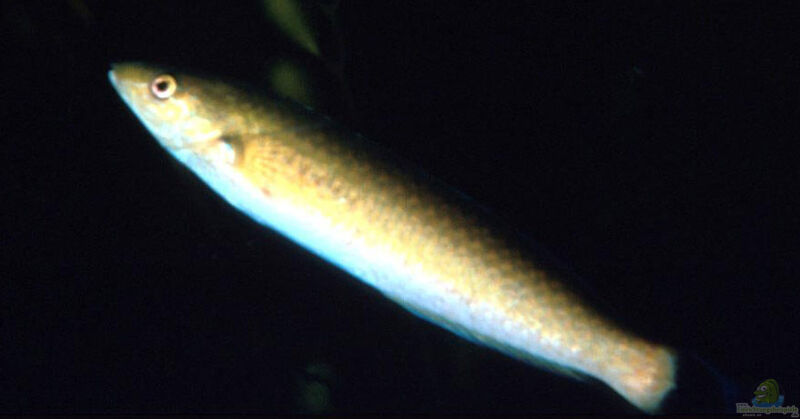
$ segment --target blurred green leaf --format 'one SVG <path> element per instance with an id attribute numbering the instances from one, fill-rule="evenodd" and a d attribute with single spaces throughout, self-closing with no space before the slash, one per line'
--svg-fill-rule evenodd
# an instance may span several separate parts
<path id="1" fill-rule="evenodd" d="M 278 60 L 269 65 L 268 71 L 268 77 L 270 85 L 275 92 L 281 95 L 308 106 L 314 107 L 315 103 L 314 97 L 308 74 L 304 67 L 295 63 L 285 60 Z"/>
<path id="2" fill-rule="evenodd" d="M 320 56 L 320 51 L 314 35 L 301 5 L 301 0 L 263 0 L 265 11 L 268 17 L 274 21 L 289 37 L 310 53 L 316 56 Z"/>

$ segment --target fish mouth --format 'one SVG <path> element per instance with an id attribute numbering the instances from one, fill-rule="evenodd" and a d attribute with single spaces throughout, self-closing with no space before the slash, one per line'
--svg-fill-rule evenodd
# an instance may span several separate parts
<path id="1" fill-rule="evenodd" d="M 129 89 L 125 86 L 130 84 L 130 81 L 126 81 L 119 78 L 115 72 L 115 65 L 112 64 L 110 69 L 107 74 L 110 83 L 118 95 L 129 108 L 133 110 L 136 109 L 131 101 Z"/>
<path id="2" fill-rule="evenodd" d="M 109 80 L 112 86 L 119 95 L 124 99 L 126 99 L 125 89 L 123 89 L 122 82 L 117 76 L 115 70 L 117 70 L 117 64 L 111 64 L 110 68 L 107 74 Z"/>
<path id="3" fill-rule="evenodd" d="M 119 96 L 125 100 L 125 94 L 124 96 L 123 91 L 121 88 L 120 83 L 115 74 L 113 64 L 112 67 L 107 73 L 109 81 L 112 86 Z"/>

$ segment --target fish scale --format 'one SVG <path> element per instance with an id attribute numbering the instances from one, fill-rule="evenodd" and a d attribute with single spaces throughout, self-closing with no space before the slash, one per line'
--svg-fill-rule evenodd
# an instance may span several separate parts
<path id="1" fill-rule="evenodd" d="M 468 199 L 334 123 L 306 109 L 245 91 L 217 80 L 202 78 L 139 63 L 116 64 L 109 76 L 118 93 L 162 145 L 235 207 L 359 278 L 414 313 L 467 338 L 545 368 L 577 376 L 591 376 L 609 385 L 627 400 L 644 411 L 655 412 L 675 383 L 675 357 L 670 349 L 638 338 L 600 315 L 570 288 L 567 276 L 507 227 L 493 220 Z M 152 79 L 167 74 L 174 78 L 176 92 L 167 98 L 157 98 L 152 91 Z"/>

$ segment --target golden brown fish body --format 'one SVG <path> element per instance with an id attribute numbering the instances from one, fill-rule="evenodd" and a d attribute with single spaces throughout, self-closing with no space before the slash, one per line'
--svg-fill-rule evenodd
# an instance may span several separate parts
<path id="1" fill-rule="evenodd" d="M 565 285 L 563 275 L 501 225 L 489 219 L 465 198 L 397 160 L 365 139 L 304 108 L 254 94 L 222 82 L 190 76 L 139 63 L 116 64 L 108 75 L 117 91 L 162 145 L 234 206 L 371 285 L 406 308 L 446 328 L 519 358 L 561 371 L 590 375 L 604 382 L 641 410 L 655 412 L 675 382 L 674 356 L 670 350 L 629 334 L 598 314 Z"/>

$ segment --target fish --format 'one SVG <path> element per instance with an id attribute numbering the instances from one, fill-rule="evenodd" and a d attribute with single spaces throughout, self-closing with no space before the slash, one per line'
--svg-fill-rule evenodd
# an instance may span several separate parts
<path id="1" fill-rule="evenodd" d="M 232 206 L 374 288 L 409 311 L 463 337 L 539 367 L 581 379 L 588 378 L 604 383 L 635 407 L 647 413 L 658 413 L 666 397 L 676 388 L 677 352 L 667 345 L 652 342 L 621 327 L 591 304 L 567 272 L 546 252 L 465 195 L 439 181 L 356 132 L 304 106 L 260 92 L 242 84 L 147 63 L 125 62 L 112 64 L 108 76 L 113 88 L 160 145 Z"/>

